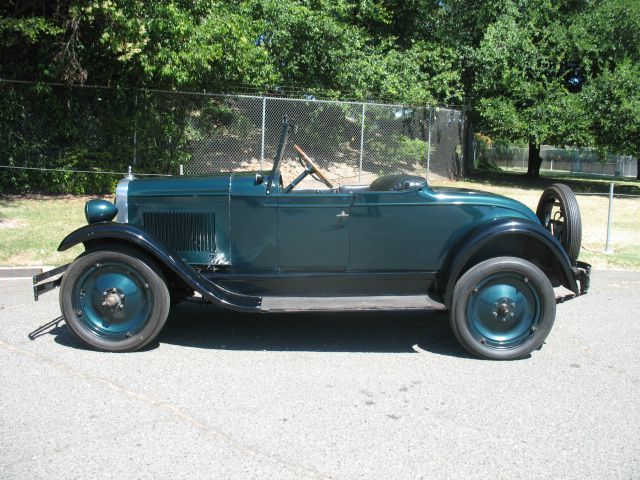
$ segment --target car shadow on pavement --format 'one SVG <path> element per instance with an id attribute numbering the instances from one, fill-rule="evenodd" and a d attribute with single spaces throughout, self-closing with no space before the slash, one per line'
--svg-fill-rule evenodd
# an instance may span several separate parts
<path id="1" fill-rule="evenodd" d="M 51 329 L 45 333 L 54 337 L 54 341 L 59 344 L 64 346 L 82 350 L 93 350 L 86 345 L 72 334 L 70 330 L 66 326 L 63 321 L 61 324 Z M 44 334 L 38 335 L 43 337 Z"/>
<path id="2" fill-rule="evenodd" d="M 401 353 L 416 353 L 422 350 L 443 355 L 472 358 L 458 343 L 451 330 L 447 312 L 423 311 L 318 312 L 304 312 L 243 314 L 192 302 L 186 302 L 173 307 L 167 323 L 159 337 L 159 342 L 196 348 L 260 351 L 378 352 Z"/>
<path id="3" fill-rule="evenodd" d="M 185 302 L 173 307 L 166 324 L 157 340 L 144 347 L 141 352 L 153 350 L 163 343 L 194 348 L 228 350 L 265 351 L 361 352 L 384 353 L 418 353 L 425 351 L 441 355 L 475 359 L 459 345 L 451 330 L 447 313 L 440 311 L 407 311 L 252 313 L 239 313 L 193 302 Z M 63 322 L 33 337 L 52 335 L 56 343 L 67 347 L 84 350 L 92 350 L 71 333 Z"/>
<path id="4" fill-rule="evenodd" d="M 32 341 L 36 341 L 39 337 L 48 336 L 52 336 L 57 344 L 76 349 L 90 351 L 94 350 L 76 337 L 67 327 L 62 316 L 60 316 L 40 326 L 28 334 L 27 337 Z M 155 341 L 141 349 L 140 351 L 145 351 L 157 348 L 159 342 Z"/>

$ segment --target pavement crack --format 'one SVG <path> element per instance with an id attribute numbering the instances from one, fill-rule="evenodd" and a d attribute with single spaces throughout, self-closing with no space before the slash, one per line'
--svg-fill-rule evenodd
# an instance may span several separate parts
<path id="1" fill-rule="evenodd" d="M 6 305 L 2 304 L 4 305 L 0 305 L 0 310 L 4 310 L 6 311 L 20 308 L 25 307 L 25 304 Z"/>
<path id="2" fill-rule="evenodd" d="M 623 370 L 619 368 L 608 365 L 605 360 L 604 360 L 594 352 L 592 348 L 584 340 L 579 337 L 575 336 L 574 339 L 575 345 L 582 349 L 587 355 L 589 355 L 593 364 L 605 369 L 609 368 L 608 369 L 616 373 L 629 380 L 632 384 L 638 385 L 640 382 L 639 378 L 631 373 Z"/>
<path id="3" fill-rule="evenodd" d="M 206 434 L 229 445 L 235 449 L 253 457 L 260 457 L 289 471 L 298 475 L 302 474 L 308 477 L 325 479 L 330 478 L 311 467 L 304 465 L 289 462 L 273 454 L 242 443 L 231 436 L 213 428 L 203 421 L 191 415 L 172 404 L 154 399 L 146 395 L 136 392 L 105 378 L 89 375 L 74 369 L 63 363 L 27 350 L 22 349 L 0 339 L 0 346 L 7 351 L 26 356 L 38 362 L 46 363 L 56 369 L 81 379 L 91 382 L 101 384 L 112 390 L 156 408 L 162 409 L 168 412 L 173 416 Z"/>

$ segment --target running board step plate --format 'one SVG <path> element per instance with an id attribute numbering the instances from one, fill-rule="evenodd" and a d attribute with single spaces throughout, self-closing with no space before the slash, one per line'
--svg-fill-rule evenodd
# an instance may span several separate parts
<path id="1" fill-rule="evenodd" d="M 445 310 L 445 306 L 427 296 L 419 295 L 415 296 L 372 296 L 338 297 L 263 297 L 261 310 L 268 312 L 337 311 L 370 311 L 383 310 L 387 311 L 406 310 Z"/>

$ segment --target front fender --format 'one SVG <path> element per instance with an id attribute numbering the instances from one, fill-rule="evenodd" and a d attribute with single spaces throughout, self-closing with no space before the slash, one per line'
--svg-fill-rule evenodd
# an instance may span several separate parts
<path id="1" fill-rule="evenodd" d="M 482 249 L 493 242 L 497 242 L 496 248 L 499 253 L 500 246 L 499 242 L 507 238 L 517 238 L 523 241 L 532 240 L 544 246 L 551 256 L 554 267 L 560 275 L 561 284 L 578 295 L 580 295 L 580 288 L 578 287 L 570 259 L 560 243 L 542 226 L 524 219 L 516 218 L 501 218 L 478 226 L 465 236 L 453 250 L 454 254 L 448 263 L 446 280 L 445 303 L 450 306 L 451 297 L 455 283 L 473 258 Z"/>
<path id="2" fill-rule="evenodd" d="M 148 253 L 159 263 L 168 269 L 195 291 L 199 292 L 205 298 L 213 303 L 226 308 L 239 311 L 256 311 L 260 309 L 262 299 L 258 297 L 243 295 L 230 291 L 208 280 L 190 266 L 174 251 L 165 245 L 149 232 L 139 227 L 128 224 L 105 222 L 85 226 L 76 230 L 65 237 L 58 247 L 58 251 L 63 251 L 82 242 L 87 248 L 99 241 L 116 240 L 134 245 Z"/>

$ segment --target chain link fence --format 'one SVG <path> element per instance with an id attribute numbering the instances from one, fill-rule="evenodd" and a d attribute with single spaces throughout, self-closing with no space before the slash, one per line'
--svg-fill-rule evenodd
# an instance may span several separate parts
<path id="1" fill-rule="evenodd" d="M 564 149 L 543 145 L 541 148 L 540 155 L 542 159 L 541 170 L 555 171 L 579 175 L 592 175 L 637 178 L 637 159 L 629 155 L 609 155 L 604 159 L 600 158 L 595 151 L 588 149 Z M 474 150 L 475 164 L 491 164 L 508 171 L 526 171 L 528 162 L 528 148 L 518 147 L 507 145 L 494 144 L 489 147 L 483 141 L 476 141 Z"/>
<path id="2" fill-rule="evenodd" d="M 84 193 L 111 190 L 117 176 L 91 174 L 107 172 L 125 172 L 130 165 L 136 173 L 177 174 L 183 165 L 185 174 L 194 174 L 269 169 L 274 157 L 284 114 L 298 127 L 290 136 L 283 164 L 285 180 L 296 176 L 300 170 L 292 146 L 295 142 L 314 159 L 336 185 L 370 183 L 376 176 L 401 172 L 424 176 L 430 179 L 460 177 L 463 173 L 464 114 L 460 111 L 430 107 L 252 96 L 38 84 L 0 81 L 0 186 L 3 190 Z"/>
<path id="3" fill-rule="evenodd" d="M 290 136 L 283 160 L 283 170 L 285 177 L 298 175 L 300 169 L 293 147 L 295 143 L 309 154 L 335 184 L 367 184 L 380 175 L 402 172 L 423 176 L 455 177 L 462 174 L 462 146 L 464 117 L 460 111 L 398 105 L 261 97 L 212 96 L 205 101 L 230 113 L 226 125 L 215 125 L 191 144 L 192 158 L 185 168 L 188 173 L 208 173 L 220 171 L 257 170 L 269 167 L 276 151 L 283 118 L 286 114 L 297 128 Z M 193 131 L 201 131 L 192 119 Z"/>

